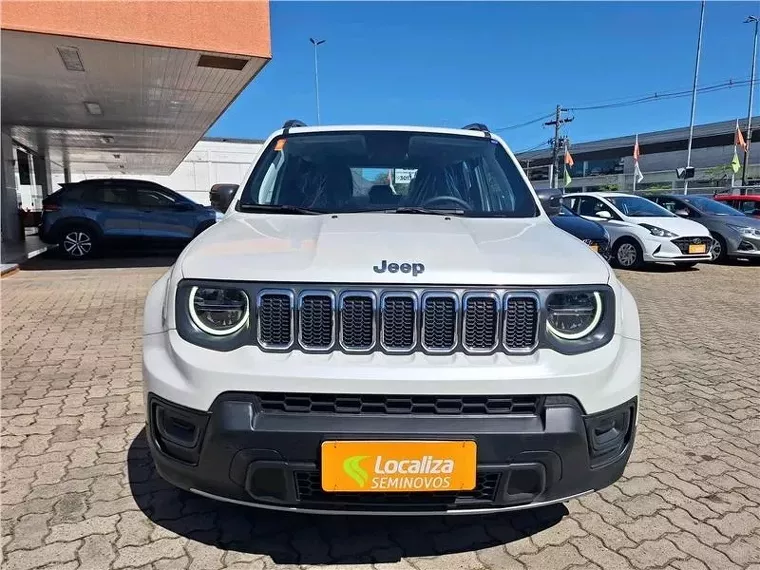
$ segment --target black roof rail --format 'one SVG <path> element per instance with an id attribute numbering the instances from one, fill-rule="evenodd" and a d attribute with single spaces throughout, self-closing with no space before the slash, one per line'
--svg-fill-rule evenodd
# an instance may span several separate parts
<path id="1" fill-rule="evenodd" d="M 303 122 L 299 120 L 295 119 L 291 119 L 293 120 L 289 120 L 284 123 L 282 129 L 287 130 L 291 128 L 300 127 L 306 127 L 307 125 Z"/>
<path id="2" fill-rule="evenodd" d="M 490 130 L 488 126 L 482 123 L 472 123 L 463 127 L 463 130 L 471 130 L 480 131 L 486 133 L 486 135 L 490 137 Z"/>

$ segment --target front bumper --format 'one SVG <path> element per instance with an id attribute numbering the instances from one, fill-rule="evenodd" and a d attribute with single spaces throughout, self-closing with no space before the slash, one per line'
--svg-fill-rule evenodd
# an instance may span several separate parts
<path id="1" fill-rule="evenodd" d="M 732 257 L 745 258 L 755 258 L 760 257 L 760 237 L 741 235 L 738 239 L 728 241 L 728 255 Z"/>
<path id="2" fill-rule="evenodd" d="M 564 501 L 610 485 L 621 476 L 633 447 L 637 414 L 637 397 L 602 413 L 587 415 L 575 398 L 560 395 L 535 397 L 535 408 L 526 408 L 524 395 L 519 413 L 386 413 L 352 413 L 340 395 L 332 412 L 315 411 L 302 407 L 303 394 L 280 395 L 232 392 L 219 395 L 207 413 L 179 406 L 148 393 L 147 431 L 149 444 L 159 475 L 176 486 L 212 498 L 272 509 L 320 513 L 411 514 L 490 512 L 528 508 Z M 444 441 L 475 441 L 477 446 L 477 482 L 475 490 L 416 493 L 325 493 L 320 486 L 320 444 L 331 440 Z M 267 404 L 267 397 L 294 402 L 277 408 Z M 324 393 L 318 399 L 324 405 Z"/>
<path id="3" fill-rule="evenodd" d="M 653 236 L 644 240 L 643 261 L 653 263 L 661 262 L 674 263 L 685 263 L 708 262 L 712 261 L 712 257 L 711 252 L 714 240 L 712 238 L 705 236 L 671 238 L 661 238 Z M 700 254 L 694 254 L 688 253 L 690 244 L 700 246 L 705 245 L 705 252 Z"/>

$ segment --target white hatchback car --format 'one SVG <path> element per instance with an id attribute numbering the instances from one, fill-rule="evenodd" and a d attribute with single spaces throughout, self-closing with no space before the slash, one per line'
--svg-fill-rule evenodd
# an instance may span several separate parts
<path id="1" fill-rule="evenodd" d="M 624 268 L 635 269 L 646 263 L 674 263 L 683 267 L 692 267 L 698 263 L 712 261 L 711 251 L 714 241 L 706 227 L 694 221 L 682 219 L 664 208 L 641 196 L 612 192 L 566 193 L 562 199 L 563 203 L 574 212 L 588 219 L 601 223 L 610 235 L 610 248 L 612 261 Z"/>
<path id="2" fill-rule="evenodd" d="M 159 474 L 171 483 L 203 496 L 263 508 L 323 513 L 402 514 L 488 512 L 532 507 L 564 501 L 608 486 L 620 477 L 632 451 L 637 422 L 641 369 L 641 345 L 637 303 L 600 256 L 553 224 L 506 144 L 481 124 L 462 129 L 378 126 L 314 127 L 290 122 L 270 136 L 236 193 L 227 197 L 225 218 L 195 239 L 150 290 L 144 310 L 143 369 L 148 443 Z"/>

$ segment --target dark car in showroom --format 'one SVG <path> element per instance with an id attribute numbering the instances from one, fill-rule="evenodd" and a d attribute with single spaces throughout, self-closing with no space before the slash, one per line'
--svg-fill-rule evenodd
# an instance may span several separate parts
<path id="1" fill-rule="evenodd" d="M 609 234 L 602 225 L 579 216 L 559 202 L 562 195 L 561 190 L 553 189 L 537 189 L 536 191 L 544 208 L 554 225 L 586 243 L 590 248 L 598 253 L 609 262 L 610 256 L 609 248 L 610 242 Z"/>
<path id="2" fill-rule="evenodd" d="M 125 179 L 91 179 L 73 183 L 64 183 L 59 190 L 44 199 L 40 237 L 45 243 L 58 244 L 61 255 L 70 259 L 85 259 L 103 251 L 109 246 L 117 245 L 128 249 L 149 246 L 181 247 L 217 221 L 217 213 L 213 208 L 199 204 L 159 184 L 148 181 Z"/>

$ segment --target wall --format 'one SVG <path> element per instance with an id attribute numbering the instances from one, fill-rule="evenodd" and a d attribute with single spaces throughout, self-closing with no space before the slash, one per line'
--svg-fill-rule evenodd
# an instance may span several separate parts
<path id="1" fill-rule="evenodd" d="M 235 1 L 110 0 L 2 0 L 2 28 L 4 29 L 168 47 L 270 58 L 271 48 L 269 2 L 265 0 Z"/>
<path id="2" fill-rule="evenodd" d="M 214 183 L 231 183 L 240 184 L 249 168 L 261 149 L 261 143 L 227 142 L 200 140 L 174 172 L 168 176 L 134 175 L 106 170 L 99 172 L 71 172 L 71 182 L 95 178 L 126 178 L 150 180 L 166 186 L 199 203 L 209 205 L 209 190 Z M 52 175 L 55 190 L 64 181 L 63 172 Z"/>

